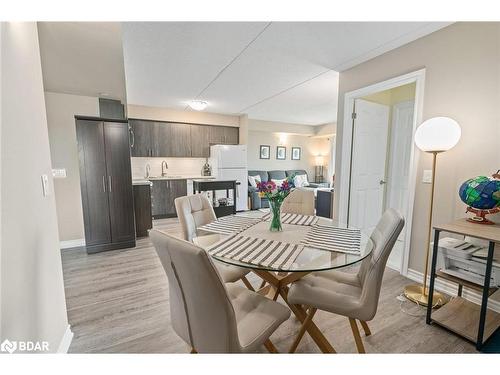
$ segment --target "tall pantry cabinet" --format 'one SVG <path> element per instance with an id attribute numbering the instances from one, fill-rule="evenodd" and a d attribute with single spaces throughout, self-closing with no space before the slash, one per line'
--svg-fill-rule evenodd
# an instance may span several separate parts
<path id="1" fill-rule="evenodd" d="M 135 231 L 133 193 L 130 160 L 130 150 L 128 122 L 115 120 L 108 121 L 96 118 L 76 117 L 76 127 L 78 147 L 81 191 L 87 252 L 91 253 L 135 246 Z"/>

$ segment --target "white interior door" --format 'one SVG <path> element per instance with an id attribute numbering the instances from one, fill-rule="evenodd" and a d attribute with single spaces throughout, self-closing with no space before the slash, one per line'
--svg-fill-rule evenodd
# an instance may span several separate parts
<path id="1" fill-rule="evenodd" d="M 390 107 L 383 105 L 356 98 L 355 103 L 356 117 L 354 121 L 353 134 L 352 154 L 348 222 L 350 226 L 357 227 L 369 233 L 374 229 L 384 210 L 384 197 L 385 193 L 387 149 Z"/>
<path id="2" fill-rule="evenodd" d="M 414 109 L 414 100 L 395 104 L 392 109 L 392 118 L 389 161 L 386 203 L 387 208 L 393 208 L 397 210 L 406 218 L 409 210 L 408 189 L 411 151 L 412 149 L 412 140 Z M 388 266 L 401 272 L 402 266 L 404 249 L 407 233 L 407 227 L 405 226 L 398 239 L 388 259 Z"/>

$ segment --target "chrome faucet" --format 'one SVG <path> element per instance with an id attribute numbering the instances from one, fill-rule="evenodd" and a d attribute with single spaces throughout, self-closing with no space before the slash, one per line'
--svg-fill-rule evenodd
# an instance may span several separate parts
<path id="1" fill-rule="evenodd" d="M 166 161 L 164 161 L 166 160 L 162 161 L 162 171 L 161 175 L 162 177 L 166 176 L 166 169 L 168 169 L 168 165 Z M 165 166 L 165 171 L 164 169 Z"/>
<path id="2" fill-rule="evenodd" d="M 148 178 L 149 178 L 150 174 L 150 172 L 151 168 L 149 162 L 147 165 L 146 163 L 145 172 L 145 177 Z"/>

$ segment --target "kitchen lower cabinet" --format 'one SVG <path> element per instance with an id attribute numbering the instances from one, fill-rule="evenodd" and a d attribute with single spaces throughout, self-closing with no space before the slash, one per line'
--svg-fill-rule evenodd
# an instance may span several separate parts
<path id="1" fill-rule="evenodd" d="M 153 219 L 157 219 L 177 216 L 175 208 L 174 200 L 178 197 L 187 195 L 187 180 L 183 179 L 177 180 L 152 180 L 152 213 Z"/>
<path id="2" fill-rule="evenodd" d="M 77 118 L 76 125 L 79 161 L 81 192 L 84 220 L 86 247 L 88 253 L 131 247 L 135 247 L 135 232 L 133 198 L 130 158 L 129 127 L 126 121 L 108 122 L 95 118 Z"/>
<path id="3" fill-rule="evenodd" d="M 133 185 L 134 199 L 135 225 L 136 229 L 136 237 L 143 237 L 148 236 L 148 230 L 152 228 L 152 209 L 151 192 L 151 188 L 149 184 L 143 185 Z"/>

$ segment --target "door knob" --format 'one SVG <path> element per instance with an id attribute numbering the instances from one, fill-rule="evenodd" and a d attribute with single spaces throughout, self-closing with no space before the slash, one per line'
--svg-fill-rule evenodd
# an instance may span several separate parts
<path id="1" fill-rule="evenodd" d="M 386 181 L 381 179 L 379 182 L 380 185 L 386 184 Z"/>

